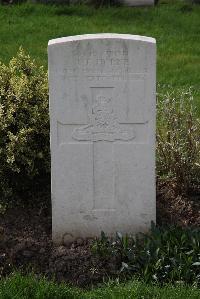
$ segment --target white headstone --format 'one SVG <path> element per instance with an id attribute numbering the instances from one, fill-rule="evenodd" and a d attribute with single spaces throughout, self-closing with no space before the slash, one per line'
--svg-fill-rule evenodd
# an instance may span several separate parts
<path id="1" fill-rule="evenodd" d="M 155 107 L 156 41 L 152 38 L 139 36 L 118 34 L 92 34 L 60 38 L 50 41 L 48 46 L 49 62 L 50 112 L 51 146 L 52 200 L 52 222 L 53 240 L 57 243 L 73 241 L 77 238 L 84 238 L 98 236 L 102 230 L 109 235 L 113 235 L 118 231 L 125 233 L 143 232 L 149 229 L 151 221 L 155 221 Z"/>

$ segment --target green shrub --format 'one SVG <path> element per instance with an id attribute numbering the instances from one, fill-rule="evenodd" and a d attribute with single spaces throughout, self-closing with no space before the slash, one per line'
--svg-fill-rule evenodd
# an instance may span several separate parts
<path id="1" fill-rule="evenodd" d="M 16 57 L 11 60 L 8 66 L 0 63 L 0 199 L 10 198 L 25 197 L 35 194 L 35 190 L 41 190 L 46 187 L 50 180 L 50 161 L 49 138 L 48 92 L 48 79 L 47 74 L 42 67 L 38 67 L 33 60 L 20 49 Z M 176 182 L 177 190 L 180 194 L 200 187 L 200 122 L 195 113 L 194 102 L 191 89 L 188 91 L 170 92 L 158 95 L 158 107 L 157 112 L 158 116 L 157 127 L 157 173 L 159 178 L 172 179 Z"/>
<path id="2" fill-rule="evenodd" d="M 113 262 L 115 260 L 118 270 L 118 275 L 139 277 L 148 282 L 152 281 L 162 283 L 170 282 L 175 283 L 186 283 L 199 285 L 200 279 L 200 230 L 196 229 L 188 228 L 171 227 L 165 228 L 158 228 L 154 225 L 152 225 L 152 229 L 150 234 L 143 234 L 134 238 L 127 235 L 124 236 L 117 232 L 115 239 L 109 239 L 103 232 L 100 239 L 95 240 L 92 245 L 92 252 L 108 262 L 110 258 Z"/>
<path id="3" fill-rule="evenodd" d="M 175 181 L 178 193 L 186 193 L 197 188 L 198 189 L 200 185 L 200 121 L 197 116 L 194 100 L 192 93 L 192 89 L 185 91 L 182 90 L 178 92 L 170 91 L 164 95 L 160 94 L 158 96 L 157 115 L 157 174 L 161 177 L 172 179 Z"/>
<path id="4" fill-rule="evenodd" d="M 45 182 L 49 180 L 50 166 L 49 139 L 48 93 L 48 81 L 47 74 L 42 67 L 38 67 L 24 51 L 21 47 L 16 57 L 11 60 L 8 66 L 0 63 L 0 198 L 10 198 L 18 196 L 27 196 L 34 190 L 39 189 L 43 186 L 46 187 Z"/>

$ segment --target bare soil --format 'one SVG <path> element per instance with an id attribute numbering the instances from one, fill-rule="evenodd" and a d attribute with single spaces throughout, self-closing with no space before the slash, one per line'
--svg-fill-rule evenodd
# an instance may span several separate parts
<path id="1" fill-rule="evenodd" d="M 115 277 L 117 273 L 118 266 L 116 261 L 112 260 L 102 260 L 92 254 L 91 249 L 91 240 L 81 240 L 67 246 L 64 244 L 60 246 L 55 246 L 51 240 L 51 209 L 50 205 L 37 205 L 34 207 L 13 207 L 8 209 L 0 218 L 0 276 L 4 276 L 10 273 L 15 269 L 23 272 L 32 271 L 39 275 L 44 275 L 48 278 L 53 278 L 57 281 L 65 281 L 81 287 L 86 287 L 92 284 L 100 283 L 110 276 Z M 183 226 L 200 226 L 200 192 L 195 192 L 189 197 L 176 195 L 173 182 L 167 183 L 159 182 L 157 186 L 157 225 L 169 224 L 175 224 Z"/>
<path id="2" fill-rule="evenodd" d="M 157 184 L 157 225 L 176 225 L 184 227 L 191 226 L 200 227 L 200 189 L 192 190 L 190 195 L 181 195 L 177 194 L 176 182 L 171 181 L 167 182 L 166 180 L 164 181 L 158 181 Z"/>

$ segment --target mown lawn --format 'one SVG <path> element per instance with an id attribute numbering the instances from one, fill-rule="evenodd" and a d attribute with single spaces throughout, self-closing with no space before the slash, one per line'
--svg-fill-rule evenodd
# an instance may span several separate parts
<path id="1" fill-rule="evenodd" d="M 160 1 L 160 4 L 156 7 L 136 8 L 118 7 L 95 9 L 91 7 L 81 6 L 59 6 L 32 4 L 26 4 L 11 6 L 0 6 L 0 60 L 7 63 L 11 57 L 15 55 L 20 45 L 21 45 L 40 63 L 47 67 L 47 44 L 49 39 L 65 36 L 88 33 L 107 32 L 136 34 L 155 37 L 157 41 L 158 53 L 157 67 L 158 71 L 157 79 L 160 84 L 171 84 L 175 87 L 190 86 L 194 86 L 196 90 L 199 90 L 200 82 L 200 5 L 189 6 L 184 4 L 184 1 L 179 0 L 171 0 Z"/>
<path id="2" fill-rule="evenodd" d="M 30 275 L 25 277 L 18 274 L 16 274 L 0 281 L 0 298 L 3 299 L 129 299 L 150 299 L 154 298 L 159 299 L 196 299 L 200 298 L 200 289 L 192 287 L 184 287 L 180 285 L 175 287 L 169 285 L 161 288 L 161 287 L 154 285 L 147 285 L 141 282 L 135 281 L 124 284 L 115 285 L 109 284 L 103 287 L 88 291 L 80 290 L 80 289 L 63 284 L 58 285 L 52 282 L 48 282 L 44 279 L 39 280 Z"/>

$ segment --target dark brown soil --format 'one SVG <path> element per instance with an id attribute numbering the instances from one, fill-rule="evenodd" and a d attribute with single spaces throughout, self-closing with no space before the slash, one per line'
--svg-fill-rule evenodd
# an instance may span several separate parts
<path id="1" fill-rule="evenodd" d="M 190 195 L 186 196 L 182 195 L 176 195 L 176 189 L 177 191 L 176 184 L 172 181 L 167 182 L 166 180 L 164 181 L 158 181 L 157 184 L 157 225 L 171 225 L 175 224 L 182 227 L 189 226 L 195 226 L 200 227 L 200 190 L 193 190 Z"/>
<path id="2" fill-rule="evenodd" d="M 12 209 L 8 209 L 4 215 L 1 215 L 0 222 L 0 276 L 4 276 L 12 272 L 13 269 L 22 271 L 24 273 L 32 271 L 37 274 L 60 281 L 65 281 L 81 287 L 86 287 L 92 284 L 96 284 L 109 275 L 115 275 L 116 271 L 113 261 L 101 261 L 91 253 L 91 240 L 82 240 L 67 246 L 64 244 L 60 246 L 53 245 L 51 239 L 51 219 L 50 208 L 46 208 L 40 209 L 39 207 L 31 208 L 27 208 L 13 207 Z"/>
<path id="3" fill-rule="evenodd" d="M 37 207 L 28 207 L 24 208 L 16 207 L 10 208 L 0 218 L 0 276 L 5 276 L 15 269 L 22 271 L 33 271 L 38 274 L 44 275 L 48 278 L 53 278 L 59 281 L 66 281 L 78 286 L 85 287 L 102 281 L 109 276 L 116 276 L 117 270 L 117 265 L 116 261 L 108 260 L 100 260 L 91 253 L 91 240 L 82 240 L 67 246 L 56 246 L 51 243 L 51 218 L 50 207 Z M 175 189 L 172 182 L 167 184 L 159 182 L 157 188 L 157 221 L 158 225 L 166 224 L 177 224 L 183 226 L 200 226 L 200 194 L 197 193 L 189 198 L 175 195 Z"/>

